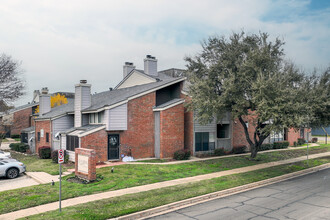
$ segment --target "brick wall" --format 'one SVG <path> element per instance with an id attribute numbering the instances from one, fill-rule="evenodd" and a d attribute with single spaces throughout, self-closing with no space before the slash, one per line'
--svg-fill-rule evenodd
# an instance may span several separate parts
<path id="1" fill-rule="evenodd" d="M 243 145 L 247 146 L 249 150 L 249 145 L 246 139 L 246 137 L 243 126 L 240 122 L 239 119 L 235 119 L 233 122 L 232 131 L 232 145 L 233 147 Z M 243 119 L 244 121 L 248 122 L 248 130 L 251 140 L 253 140 L 254 130 L 255 132 L 255 128 L 254 121 L 253 123 L 254 117 L 250 115 L 248 116 L 244 116 Z"/>
<path id="2" fill-rule="evenodd" d="M 120 134 L 120 138 L 121 150 L 123 154 L 129 146 L 131 148 L 132 156 L 135 158 L 143 158 L 154 157 L 154 117 L 153 108 L 155 105 L 155 92 L 153 92 L 138 98 L 128 101 L 128 122 L 126 131 L 116 132 Z"/>
<path id="3" fill-rule="evenodd" d="M 108 141 L 107 137 L 108 137 L 107 133 L 105 130 L 101 130 L 80 138 L 81 144 L 80 146 L 81 148 L 92 149 L 95 151 L 96 157 L 96 162 L 103 162 L 108 160 L 108 146 L 107 141 Z"/>
<path id="4" fill-rule="evenodd" d="M 24 109 L 13 113 L 13 123 L 11 127 L 11 135 L 16 134 L 20 134 L 22 129 L 32 126 L 32 121 L 31 117 L 32 113 L 32 107 L 30 108 Z"/>
<path id="5" fill-rule="evenodd" d="M 184 107 L 182 103 L 173 107 L 160 112 L 160 158 L 173 157 L 173 153 L 178 150 L 184 149 Z"/>
<path id="6" fill-rule="evenodd" d="M 50 120 L 46 120 L 44 121 L 36 121 L 35 124 L 35 139 L 36 153 L 38 153 L 38 148 L 42 146 L 50 146 L 51 148 L 51 143 L 52 141 L 51 136 L 52 138 L 51 131 L 51 122 Z M 38 141 L 38 132 L 42 133 L 41 132 L 41 129 L 45 130 L 44 131 L 44 136 L 42 137 L 40 137 L 40 141 Z M 49 133 L 49 142 L 46 142 L 46 133 Z"/>
<path id="7" fill-rule="evenodd" d="M 76 148 L 75 151 L 75 175 L 81 178 L 83 178 L 89 180 L 95 180 L 96 178 L 96 155 L 94 150 L 88 149 Z M 88 157 L 88 173 L 83 173 L 78 171 L 79 169 L 78 165 L 79 155 L 86 156 Z"/>
<path id="8" fill-rule="evenodd" d="M 188 110 L 185 106 L 184 111 L 184 147 L 185 149 L 189 149 L 193 155 L 193 148 L 194 130 L 193 111 L 188 111 Z M 181 98 L 185 99 L 185 103 L 184 105 L 188 104 L 191 100 L 191 97 L 188 96 L 184 94 L 181 94 Z"/>

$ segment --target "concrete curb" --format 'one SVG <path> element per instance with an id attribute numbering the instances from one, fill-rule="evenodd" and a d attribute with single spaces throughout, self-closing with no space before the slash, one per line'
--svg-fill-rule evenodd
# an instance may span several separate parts
<path id="1" fill-rule="evenodd" d="M 164 214 L 173 211 L 194 205 L 205 202 L 220 198 L 225 197 L 250 190 L 261 187 L 273 184 L 279 182 L 291 179 L 297 177 L 305 175 L 325 169 L 330 167 L 330 162 L 316 167 L 310 168 L 292 173 L 286 174 L 276 177 L 256 182 L 236 187 L 216 192 L 196 197 L 176 202 L 150 209 L 131 214 L 115 218 L 112 219 L 121 220 L 144 219 Z"/>

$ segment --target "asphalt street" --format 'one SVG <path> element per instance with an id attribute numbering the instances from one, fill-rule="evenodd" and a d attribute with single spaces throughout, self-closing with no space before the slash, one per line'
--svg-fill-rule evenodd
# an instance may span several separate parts
<path id="1" fill-rule="evenodd" d="M 154 217 L 149 219 L 201 219 L 231 219 L 236 220 L 243 219 L 251 219 L 255 220 L 264 219 L 307 219 L 330 219 L 330 169 L 326 169 L 321 171 L 282 182 L 278 183 L 219 199 L 214 200 L 182 209 L 162 215 Z"/>

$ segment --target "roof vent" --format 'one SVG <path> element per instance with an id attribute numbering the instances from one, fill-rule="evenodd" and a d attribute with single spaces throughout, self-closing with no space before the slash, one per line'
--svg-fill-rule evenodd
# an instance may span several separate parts
<path id="1" fill-rule="evenodd" d="M 80 80 L 81 85 L 82 84 L 86 84 L 87 82 L 87 80 Z"/>
<path id="2" fill-rule="evenodd" d="M 111 87 L 108 89 L 111 91 L 114 89 Z"/>

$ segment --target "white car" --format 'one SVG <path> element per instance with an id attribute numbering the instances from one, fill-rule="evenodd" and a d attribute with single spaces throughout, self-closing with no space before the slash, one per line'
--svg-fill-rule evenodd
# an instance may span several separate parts
<path id="1" fill-rule="evenodd" d="M 10 179 L 12 179 L 18 177 L 20 173 L 24 173 L 26 170 L 26 166 L 21 162 L 17 160 L 13 159 L 0 159 L 0 177 L 4 176 Z"/>
<path id="2" fill-rule="evenodd" d="M 1 150 L 0 151 L 0 158 L 11 158 L 11 156 L 10 152 L 5 152 Z"/>

